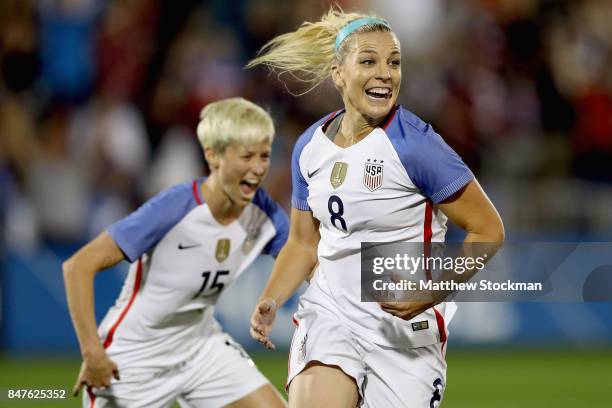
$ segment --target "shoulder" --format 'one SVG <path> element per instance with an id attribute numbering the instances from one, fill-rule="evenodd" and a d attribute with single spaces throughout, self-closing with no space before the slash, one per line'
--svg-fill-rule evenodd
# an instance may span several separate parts
<path id="1" fill-rule="evenodd" d="M 194 198 L 194 194 L 193 190 L 195 185 L 199 185 L 201 181 L 199 179 L 196 179 L 174 185 L 167 188 L 158 193 L 158 196 L 162 197 L 175 198 L 180 198 L 187 197 Z"/>
<path id="2" fill-rule="evenodd" d="M 441 155 L 455 154 L 440 135 L 434 130 L 432 126 L 405 108 L 398 107 L 395 115 L 385 129 L 386 134 L 397 153 L 403 161 L 414 163 L 430 162 L 432 158 Z"/>
<path id="3" fill-rule="evenodd" d="M 198 190 L 202 178 L 171 187 L 159 193 L 129 215 L 113 224 L 107 230 L 131 262 L 143 253 L 151 248 L 159 242 L 171 228 L 178 223 L 189 213 L 201 203 Z"/>
<path id="4" fill-rule="evenodd" d="M 256 193 L 251 203 L 262 210 L 269 218 L 273 218 L 278 211 L 282 211 L 280 205 L 271 197 L 267 191 L 260 187 L 256 192 Z"/>
<path id="5" fill-rule="evenodd" d="M 424 194 L 435 202 L 439 202 L 451 195 L 473 178 L 473 174 L 453 149 L 447 145 L 440 135 L 436 133 L 430 125 L 411 112 L 400 107 L 391 121 L 385 131 L 410 179 Z"/>
<path id="6" fill-rule="evenodd" d="M 262 188 L 258 188 L 252 201 L 252 203 L 263 211 L 267 213 L 272 210 L 278 205 L 272 198 L 266 190 Z"/>
<path id="7" fill-rule="evenodd" d="M 202 203 L 203 200 L 199 191 L 203 178 L 200 178 L 172 186 L 162 191 L 148 201 L 148 203 L 157 203 L 172 207 L 176 210 L 179 209 L 191 209 Z"/>
<path id="8" fill-rule="evenodd" d="M 172 186 L 160 192 L 148 200 L 130 216 L 136 221 L 139 220 L 146 224 L 152 224 L 163 225 L 164 229 L 178 222 L 194 209 L 204 202 L 199 191 L 203 178 L 201 178 Z"/>
<path id="9" fill-rule="evenodd" d="M 318 120 L 305 130 L 298 138 L 294 148 L 294 157 L 296 154 L 299 156 L 305 147 L 312 139 L 317 129 L 322 126 L 332 118 L 340 111 L 334 111 L 334 112 L 327 114 Z"/>
<path id="10" fill-rule="evenodd" d="M 389 138 L 393 141 L 402 141 L 403 143 L 416 144 L 425 144 L 435 133 L 430 124 L 424 121 L 414 113 L 400 106 L 398 107 L 394 116 L 388 125 L 385 130 Z"/>
<path id="11" fill-rule="evenodd" d="M 266 214 L 266 216 L 270 219 L 277 229 L 283 229 L 288 222 L 288 218 L 285 212 L 282 208 L 263 188 L 259 188 L 256 193 L 252 201 L 253 204 Z"/>

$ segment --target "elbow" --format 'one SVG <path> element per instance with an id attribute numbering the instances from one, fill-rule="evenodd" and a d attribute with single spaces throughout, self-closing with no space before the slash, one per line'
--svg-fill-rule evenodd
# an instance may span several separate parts
<path id="1" fill-rule="evenodd" d="M 481 224 L 481 230 L 482 228 L 481 235 L 484 237 L 483 242 L 495 244 L 501 246 L 505 240 L 505 228 L 502 220 L 499 214 L 496 211 L 488 217 L 488 220 Z"/>
<path id="2" fill-rule="evenodd" d="M 73 274 L 76 269 L 75 264 L 74 257 L 72 257 L 62 263 L 62 269 L 64 281 L 68 281 L 71 278 Z"/>
<path id="3" fill-rule="evenodd" d="M 499 222 L 492 231 L 491 234 L 491 242 L 499 244 L 501 246 L 505 240 L 505 229 L 502 221 L 500 219 Z"/>
<path id="4" fill-rule="evenodd" d="M 505 229 L 503 223 L 499 217 L 497 222 L 491 223 L 483 235 L 484 237 L 483 242 L 489 243 L 492 245 L 494 253 L 501 248 L 505 239 Z"/>
<path id="5" fill-rule="evenodd" d="M 468 229 L 468 235 L 472 235 L 467 241 L 490 244 L 496 252 L 500 248 L 505 240 L 505 229 L 500 217 L 496 217 L 496 218 L 487 222 L 482 222 L 479 226 L 472 229 Z"/>
<path id="6" fill-rule="evenodd" d="M 505 228 L 503 222 L 501 218 L 498 213 L 497 220 L 496 236 L 498 244 L 502 244 L 505 240 Z"/>

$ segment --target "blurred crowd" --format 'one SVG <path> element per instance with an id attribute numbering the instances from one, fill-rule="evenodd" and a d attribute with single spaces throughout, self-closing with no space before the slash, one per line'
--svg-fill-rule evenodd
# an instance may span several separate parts
<path id="1" fill-rule="evenodd" d="M 205 164 L 194 133 L 200 109 L 210 101 L 240 95 L 263 105 L 272 113 L 277 129 L 271 171 L 265 186 L 288 209 L 291 187 L 289 164 L 293 142 L 310 123 L 342 104 L 331 83 L 299 98 L 300 84 L 289 79 L 286 86 L 264 69 L 245 71 L 243 66 L 269 38 L 296 28 L 301 22 L 316 20 L 330 5 L 318 0 L 275 1 L 265 0 L 1 0 L 0 5 L 0 238 L 11 248 L 29 248 L 44 242 L 75 243 L 91 237 L 162 189 L 205 173 Z M 346 10 L 356 9 L 374 12 L 388 19 L 401 39 L 403 56 L 402 104 L 430 123 L 473 169 L 500 210 L 510 234 L 570 234 L 574 237 L 596 236 L 612 227 L 612 0 L 347 0 L 337 2 Z"/>

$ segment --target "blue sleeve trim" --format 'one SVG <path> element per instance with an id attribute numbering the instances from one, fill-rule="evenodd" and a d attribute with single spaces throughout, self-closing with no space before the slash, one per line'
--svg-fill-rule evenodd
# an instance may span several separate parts
<path id="1" fill-rule="evenodd" d="M 189 182 L 175 186 L 160 193 L 145 203 L 131 214 L 111 225 L 107 230 L 130 262 L 134 261 L 157 244 L 173 226 L 177 224 L 185 215 L 198 205 L 192 191 L 193 182 Z M 198 180 L 196 184 L 200 184 L 202 180 Z"/>
<path id="2" fill-rule="evenodd" d="M 474 179 L 473 173 L 469 170 L 461 176 L 450 184 L 445 187 L 441 190 L 434 194 L 430 197 L 433 202 L 437 204 L 448 198 L 465 186 Z"/>
<path id="3" fill-rule="evenodd" d="M 138 252 L 134 246 L 132 246 L 127 237 L 123 235 L 119 225 L 120 221 L 110 225 L 107 231 L 112 238 L 121 250 L 127 259 L 130 263 L 135 261 L 140 256 Z"/>
<path id="4" fill-rule="evenodd" d="M 440 136 L 426 123 L 412 113 L 400 107 L 397 114 L 385 130 L 400 159 L 410 179 L 425 197 L 429 198 L 435 203 L 439 203 L 464 187 L 464 186 L 475 177 L 456 152 L 448 146 Z"/>
<path id="5" fill-rule="evenodd" d="M 306 200 L 301 200 L 293 196 L 291 202 L 293 207 L 299 210 L 306 211 L 311 211 L 311 210 Z"/>
<path id="6" fill-rule="evenodd" d="M 263 254 L 268 254 L 276 257 L 288 239 L 289 227 L 289 220 L 284 210 L 262 189 L 258 189 L 257 193 L 252 202 L 263 211 L 264 211 L 275 227 L 276 233 L 274 237 L 268 242 L 262 251 Z"/>

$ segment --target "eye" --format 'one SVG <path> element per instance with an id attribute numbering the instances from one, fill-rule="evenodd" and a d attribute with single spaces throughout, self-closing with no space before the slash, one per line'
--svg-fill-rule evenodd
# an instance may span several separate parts
<path id="1" fill-rule="evenodd" d="M 391 65 L 395 67 L 399 67 L 401 65 L 401 61 L 399 60 L 392 60 L 390 63 Z"/>
<path id="2" fill-rule="evenodd" d="M 374 60 L 370 59 L 365 59 L 360 62 L 360 63 L 364 65 L 372 65 L 374 64 Z"/>

